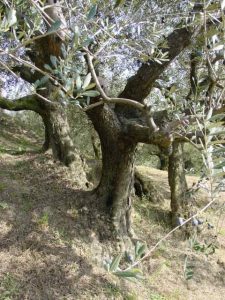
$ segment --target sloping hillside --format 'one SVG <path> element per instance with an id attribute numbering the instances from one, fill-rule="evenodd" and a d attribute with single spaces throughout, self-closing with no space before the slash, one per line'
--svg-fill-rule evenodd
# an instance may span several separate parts
<path id="1" fill-rule="evenodd" d="M 224 299 L 225 289 L 225 222 L 223 223 L 225 212 L 220 208 L 224 200 L 221 195 L 220 199 L 214 207 L 201 216 L 205 222 L 202 226 L 201 233 L 196 239 L 202 247 L 199 251 L 195 251 L 189 241 L 184 241 L 182 231 L 178 230 L 174 235 L 160 245 L 153 253 L 151 257 L 140 266 L 143 272 L 144 280 L 133 283 L 118 278 L 104 270 L 103 265 L 104 260 L 116 255 L 115 243 L 108 238 L 107 231 L 107 219 L 96 211 L 90 191 L 86 191 L 76 177 L 76 172 L 72 173 L 58 163 L 52 162 L 50 154 L 43 155 L 36 152 L 41 146 L 42 141 L 37 139 L 36 135 L 20 125 L 15 125 L 10 117 L 0 116 L 0 300 L 12 299 L 53 300 L 95 299 L 154 300 L 205 300 L 209 299 L 220 300 Z M 169 217 L 169 191 L 166 172 L 139 166 L 139 170 L 146 174 L 165 197 L 164 203 L 153 204 L 143 199 L 135 199 L 134 224 L 134 229 L 137 235 L 151 247 L 170 230 Z M 203 244 L 208 245 L 212 243 L 217 247 L 214 254 L 208 255 L 203 250 Z M 195 202 L 199 205 L 206 203 L 205 194 L 200 194 Z M 192 176 L 187 179 L 190 185 L 198 179 Z M 193 271 L 192 278 L 187 280 L 188 271 Z M 208 223 L 212 224 L 214 228 L 208 229 Z"/>

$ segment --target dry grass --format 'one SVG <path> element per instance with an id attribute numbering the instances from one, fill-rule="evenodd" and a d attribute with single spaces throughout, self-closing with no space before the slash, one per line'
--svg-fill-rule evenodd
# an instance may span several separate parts
<path id="1" fill-rule="evenodd" d="M 25 153 L 21 155 L 12 155 L 11 150 L 17 149 L 17 141 L 9 138 L 2 138 L 0 129 L 0 147 L 5 149 L 0 155 L 0 300 L 18 299 L 41 300 L 109 299 L 140 300 L 220 300 L 224 299 L 225 289 L 225 227 L 222 221 L 225 215 L 219 207 L 224 200 L 222 196 L 216 205 L 201 217 L 213 224 L 214 228 L 209 230 L 205 224 L 198 238 L 201 243 L 212 241 L 219 247 L 213 255 L 207 256 L 192 249 L 187 241 L 183 240 L 181 230 L 155 250 L 151 258 L 140 266 L 146 278 L 136 284 L 121 280 L 106 272 L 102 266 L 103 260 L 111 255 L 115 255 L 115 243 L 109 237 L 107 220 L 104 215 L 98 212 L 90 192 L 84 190 L 80 182 L 76 178 L 76 172 L 72 174 L 65 168 L 57 163 L 53 163 L 50 155 L 43 155 L 32 153 Z M 160 206 L 135 199 L 134 228 L 137 234 L 151 246 L 166 233 L 170 230 L 169 219 L 169 192 L 166 173 L 155 169 L 145 168 L 146 174 L 153 180 L 165 197 L 164 203 Z M 41 146 L 39 142 L 33 147 L 35 137 L 27 132 L 18 132 L 17 138 L 22 138 L 28 141 L 28 150 L 34 150 Z M 188 256 L 187 264 L 193 266 L 194 270 L 193 278 L 187 281 L 184 276 L 185 256 Z M 201 205 L 205 203 L 204 193 L 199 196 Z M 4 129 L 5 134 L 13 135 L 8 123 L 8 131 Z M 196 177 L 188 177 L 188 181 L 191 186 Z"/>

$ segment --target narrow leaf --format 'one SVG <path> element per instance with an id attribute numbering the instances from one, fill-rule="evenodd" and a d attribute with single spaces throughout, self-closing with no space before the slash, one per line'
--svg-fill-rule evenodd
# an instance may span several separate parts
<path id="1" fill-rule="evenodd" d="M 47 75 L 43 76 L 40 80 L 40 85 L 44 85 L 47 81 L 48 83 L 49 78 L 49 77 L 50 76 Z"/>
<path id="2" fill-rule="evenodd" d="M 140 257 L 146 252 L 147 246 L 148 245 L 144 244 L 139 248 L 138 253 L 138 259 Z"/>
<path id="3" fill-rule="evenodd" d="M 75 47 L 77 47 L 79 44 L 80 31 L 78 26 L 75 26 L 74 30 L 74 34 L 73 41 Z"/>
<path id="4" fill-rule="evenodd" d="M 82 88 L 83 89 L 85 90 L 89 85 L 91 81 L 91 76 L 92 78 L 91 73 L 88 73 L 84 80 L 84 82 Z"/>
<path id="5" fill-rule="evenodd" d="M 211 132 L 207 135 L 214 135 L 225 134 L 225 130 L 222 130 L 218 128 L 218 131 L 212 132 L 211 134 Z"/>
<path id="6" fill-rule="evenodd" d="M 90 83 L 86 88 L 86 90 L 88 90 L 93 88 L 97 85 L 94 83 Z"/>
<path id="7" fill-rule="evenodd" d="M 131 271 L 122 271 L 121 272 L 117 272 L 113 273 L 117 276 L 122 277 L 132 277 L 136 278 L 136 274 Z"/>
<path id="8" fill-rule="evenodd" d="M 225 143 L 225 140 L 218 140 L 216 141 L 212 141 L 208 144 L 212 145 L 223 144 Z"/>
<path id="9" fill-rule="evenodd" d="M 95 97 L 99 96 L 100 94 L 98 91 L 94 90 L 89 90 L 91 91 L 86 91 L 81 94 L 82 95 L 84 96 Z"/>
<path id="10" fill-rule="evenodd" d="M 211 117 L 210 120 L 211 121 L 222 120 L 225 116 L 225 115 L 223 112 L 222 114 L 218 114 Z"/>
<path id="11" fill-rule="evenodd" d="M 78 92 L 81 88 L 82 84 L 81 78 L 78 74 L 76 81 L 76 85 Z"/>
<path id="12" fill-rule="evenodd" d="M 51 26 L 48 31 L 48 33 L 55 32 L 60 28 L 61 24 L 62 24 L 60 20 L 56 20 Z"/>
<path id="13" fill-rule="evenodd" d="M 97 5 L 95 5 L 97 4 L 93 5 L 88 14 L 87 19 L 89 20 L 93 18 L 96 14 L 97 10 Z"/>
<path id="14" fill-rule="evenodd" d="M 133 268 L 131 271 L 136 274 L 140 274 L 141 276 L 142 272 L 141 270 L 137 268 Z"/>
<path id="15" fill-rule="evenodd" d="M 45 69 L 51 72 L 52 72 L 52 68 L 47 64 L 45 64 L 44 67 Z"/>
<path id="16" fill-rule="evenodd" d="M 213 177 L 218 177 L 216 178 L 220 177 L 224 177 L 225 176 L 225 172 L 219 172 L 214 174 L 213 173 Z"/>
<path id="17" fill-rule="evenodd" d="M 214 166 L 214 169 L 223 169 L 221 168 L 225 167 L 225 161 L 223 161 L 223 162 L 218 164 Z"/>
<path id="18" fill-rule="evenodd" d="M 10 11 L 8 13 L 7 19 L 8 25 L 9 27 L 17 23 L 16 10 L 14 9 L 10 9 Z"/>
<path id="19" fill-rule="evenodd" d="M 110 270 L 111 272 L 115 272 L 117 270 L 122 257 L 122 255 L 120 254 L 114 258 L 110 266 Z"/>
<path id="20" fill-rule="evenodd" d="M 176 90 L 176 85 L 172 85 L 169 92 L 171 93 L 169 94 L 173 94 Z"/>
<path id="21" fill-rule="evenodd" d="M 219 9 L 219 3 L 213 3 L 207 6 L 207 11 L 213 11 Z"/>
<path id="22" fill-rule="evenodd" d="M 138 240 L 135 245 L 135 257 L 139 256 L 138 255 L 139 250 L 141 246 L 141 244 Z"/>
<path id="23" fill-rule="evenodd" d="M 211 107 L 208 112 L 207 117 L 206 115 L 206 120 L 208 120 L 212 117 L 213 109 L 212 107 Z"/>
<path id="24" fill-rule="evenodd" d="M 224 43 L 218 43 L 214 45 L 213 50 L 218 51 L 223 49 L 224 47 Z"/>
<path id="25" fill-rule="evenodd" d="M 52 64 L 56 69 L 57 65 L 57 60 L 56 56 L 51 55 L 50 58 Z"/>
<path id="26" fill-rule="evenodd" d="M 85 47 L 87 47 L 95 40 L 91 37 L 86 39 L 82 42 L 82 46 Z"/>

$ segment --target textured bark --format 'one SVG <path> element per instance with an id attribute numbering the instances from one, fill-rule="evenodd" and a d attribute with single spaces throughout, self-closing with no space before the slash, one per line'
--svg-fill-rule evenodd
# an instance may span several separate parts
<path id="1" fill-rule="evenodd" d="M 173 142 L 173 146 L 172 153 L 169 157 L 169 162 L 168 175 L 169 183 L 171 191 L 171 205 L 172 219 L 172 223 L 175 227 L 177 225 L 177 221 L 179 216 L 184 216 L 185 202 L 186 198 L 187 184 L 185 176 L 184 166 L 183 153 L 183 143 L 175 142 Z"/>
<path id="2" fill-rule="evenodd" d="M 100 145 L 98 139 L 96 138 L 96 134 L 97 133 L 93 132 L 91 134 L 91 141 L 94 153 L 95 159 L 99 160 L 101 158 L 101 154 Z"/>
<path id="3" fill-rule="evenodd" d="M 136 146 L 137 145 L 129 142 L 125 143 L 121 140 L 117 142 L 116 147 L 115 145 L 111 145 L 110 138 L 106 138 L 102 144 L 102 154 L 103 158 L 102 165 L 102 175 L 99 186 L 97 188 L 97 193 L 106 205 L 110 208 L 113 224 L 117 234 L 121 236 L 127 235 L 131 235 L 131 197 L 130 197 L 133 184 L 134 161 L 134 157 Z"/>
<path id="4" fill-rule="evenodd" d="M 161 152 L 159 155 L 160 163 L 160 169 L 162 170 L 166 170 L 164 171 L 168 170 L 168 155 L 166 155 Z"/>
<path id="5" fill-rule="evenodd" d="M 51 145 L 50 132 L 48 118 L 44 116 L 42 116 L 42 119 L 44 124 L 45 138 L 41 151 L 44 152 L 48 151 L 50 149 Z"/>
<path id="6" fill-rule="evenodd" d="M 69 166 L 74 162 L 75 158 L 75 152 L 74 154 L 75 148 L 72 140 L 70 137 L 70 130 L 69 125 L 67 119 L 66 113 L 59 104 L 54 110 L 46 111 L 42 118 L 44 122 L 45 126 L 46 139 L 45 141 L 46 147 L 50 144 L 52 149 L 53 155 L 55 159 L 61 161 L 64 165 Z"/>
<path id="7" fill-rule="evenodd" d="M 134 160 L 136 147 L 136 143 L 126 138 L 123 134 L 120 123 L 117 118 L 114 111 L 108 106 L 94 109 L 88 113 L 89 116 L 93 123 L 95 128 L 98 132 L 101 144 L 102 156 L 102 173 L 100 182 L 95 191 L 97 195 L 98 201 L 101 200 L 101 205 L 111 216 L 112 224 L 117 237 L 132 236 L 131 225 L 131 197 L 130 197 L 133 184 Z"/>

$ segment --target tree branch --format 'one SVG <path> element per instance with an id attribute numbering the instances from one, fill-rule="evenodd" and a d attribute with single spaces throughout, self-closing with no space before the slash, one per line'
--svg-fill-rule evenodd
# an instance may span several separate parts
<path id="1" fill-rule="evenodd" d="M 17 100 L 10 100 L 4 97 L 0 96 L 0 108 L 5 109 L 12 111 L 31 110 L 36 112 L 40 114 L 42 111 L 42 109 L 44 110 L 44 106 L 43 109 L 41 106 L 42 106 L 38 100 L 38 95 L 34 94 L 32 95 L 31 95 L 16 99 Z"/>
<path id="2" fill-rule="evenodd" d="M 134 141 L 148 144 L 152 144 L 157 145 L 163 148 L 169 148 L 172 143 L 173 139 L 172 140 L 172 135 L 163 130 L 163 129 L 155 131 L 150 132 L 148 126 L 144 126 L 139 124 L 135 122 L 129 122 L 128 120 L 125 122 L 123 122 L 124 128 L 123 126 L 123 130 L 126 135 L 127 136 Z"/>
<path id="3" fill-rule="evenodd" d="M 173 31 L 165 40 L 167 47 L 163 48 L 159 46 L 159 50 L 163 53 L 168 52 L 168 61 L 162 61 L 160 65 L 157 61 L 150 61 L 147 63 L 142 64 L 137 73 L 133 76 L 129 78 L 126 85 L 124 90 L 120 95 L 120 97 L 126 97 L 140 102 L 144 100 L 149 94 L 154 85 L 155 82 L 172 61 L 188 46 L 191 44 L 191 39 L 195 32 L 188 28 L 181 28 Z"/>
<path id="4" fill-rule="evenodd" d="M 89 51 L 86 49 L 84 49 L 86 53 L 87 60 L 89 69 L 90 71 L 95 84 L 96 84 L 96 87 L 100 94 L 103 99 L 103 102 L 110 104 L 111 103 L 124 105 L 128 105 L 140 110 L 144 110 L 145 106 L 145 105 L 133 100 L 125 98 L 111 98 L 107 96 L 100 83 L 97 76 L 92 62 L 93 58 L 93 56 L 91 56 Z"/>

